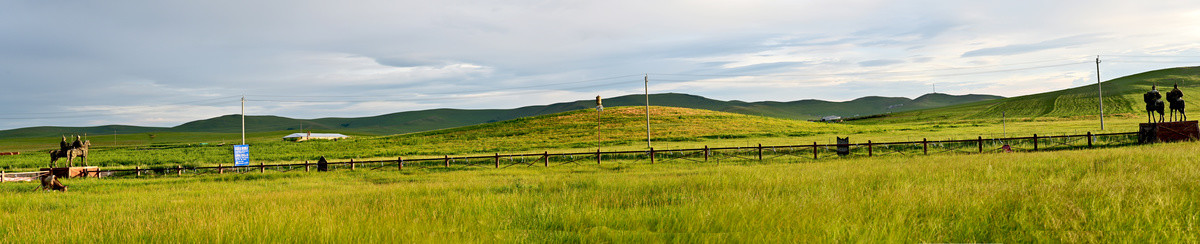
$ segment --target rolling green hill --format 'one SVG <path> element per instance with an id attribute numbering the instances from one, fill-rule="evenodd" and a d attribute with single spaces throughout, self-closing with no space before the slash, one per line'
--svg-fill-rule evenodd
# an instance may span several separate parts
<path id="1" fill-rule="evenodd" d="M 49 137 L 56 137 L 62 135 L 80 135 L 84 134 L 97 135 L 112 134 L 116 131 L 122 134 L 137 133 L 143 133 L 160 131 L 165 128 L 155 127 L 127 126 L 125 125 L 104 125 L 106 126 L 82 127 L 60 127 L 48 126 L 32 127 L 10 130 L 0 131 L 0 137 L 7 138 Z"/>
<path id="2" fill-rule="evenodd" d="M 338 118 L 298 119 L 275 116 L 246 116 L 246 132 L 257 132 L 300 130 L 319 132 L 345 132 L 384 135 L 435 130 L 502 121 L 590 108 L 594 108 L 594 100 L 580 100 L 555 104 L 507 109 L 468 110 L 460 109 L 438 109 L 404 112 L 361 118 Z M 915 99 L 871 96 L 843 102 L 834 102 L 818 100 L 804 100 L 788 102 L 751 102 L 715 100 L 693 95 L 672 93 L 650 95 L 651 105 L 709 110 L 780 118 L 808 120 L 830 115 L 849 116 L 861 116 L 918 109 L 996 99 L 1002 97 L 987 95 L 966 95 L 928 94 Z M 120 134 L 162 132 L 197 132 L 230 133 L 241 131 L 241 118 L 237 115 L 227 115 L 209 119 L 194 121 L 170 128 L 121 126 L 79 127 L 39 127 L 0 131 L 0 137 L 47 137 L 62 134 L 79 134 L 83 133 L 104 134 L 113 133 L 114 129 Z M 645 105 L 645 97 L 641 95 L 629 95 L 604 99 L 606 107 Z"/>
<path id="3" fill-rule="evenodd" d="M 1095 84 L 1043 93 L 1001 99 L 991 100 L 892 114 L 878 118 L 868 119 L 854 122 L 862 124 L 926 121 L 996 119 L 1005 116 L 1009 118 L 1067 118 L 1085 116 L 1097 116 L 1099 112 L 1097 89 Z M 1129 115 L 1146 117 L 1142 94 L 1150 90 L 1152 85 L 1157 84 L 1160 92 L 1165 94 L 1178 82 L 1179 89 L 1185 93 L 1185 98 L 1188 108 L 1196 108 L 1200 99 L 1189 98 L 1188 94 L 1200 94 L 1200 67 L 1180 67 L 1146 72 L 1118 78 L 1103 82 L 1104 111 L 1106 115 Z"/>

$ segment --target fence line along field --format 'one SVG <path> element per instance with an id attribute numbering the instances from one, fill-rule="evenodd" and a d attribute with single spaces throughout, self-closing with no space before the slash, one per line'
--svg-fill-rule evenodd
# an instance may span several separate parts
<path id="1" fill-rule="evenodd" d="M 452 167 L 464 168 L 511 167 L 516 166 L 531 167 L 539 165 L 543 167 L 566 165 L 602 164 L 604 160 L 626 163 L 666 163 L 670 162 L 699 163 L 730 161 L 775 159 L 783 157 L 810 158 L 814 160 L 849 157 L 900 155 L 900 156 L 929 155 L 931 147 L 934 154 L 961 153 L 1030 152 L 1044 150 L 1060 150 L 1133 145 L 1137 143 L 1137 132 L 1100 134 L 1089 133 L 1081 135 L 1041 136 L 1002 138 L 979 138 L 972 140 L 962 140 L 895 142 L 878 142 L 831 144 L 794 145 L 758 145 L 754 147 L 710 147 L 687 149 L 616 151 L 598 151 L 593 152 L 553 153 L 499 154 L 478 156 L 446 155 L 442 157 L 410 158 L 399 157 L 393 160 L 353 160 L 335 162 L 322 157 L 315 162 L 287 164 L 264 164 L 239 166 L 223 165 L 203 167 L 171 167 L 120 169 L 92 170 L 83 174 L 99 177 L 140 176 L 144 174 L 223 174 L 227 171 L 241 173 L 256 171 L 263 173 L 269 170 L 283 172 L 301 170 L 308 172 L 314 170 L 327 171 L 337 167 L 372 170 L 391 169 L 404 170 L 406 163 L 410 168 L 442 167 L 448 169 Z"/>

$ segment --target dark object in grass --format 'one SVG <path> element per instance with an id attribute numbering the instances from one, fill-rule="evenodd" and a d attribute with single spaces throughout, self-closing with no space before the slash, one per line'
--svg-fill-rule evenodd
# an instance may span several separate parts
<path id="1" fill-rule="evenodd" d="M 46 190 L 59 191 L 66 192 L 68 188 L 60 182 L 55 175 L 48 173 L 41 176 L 41 183 L 40 190 Z"/>

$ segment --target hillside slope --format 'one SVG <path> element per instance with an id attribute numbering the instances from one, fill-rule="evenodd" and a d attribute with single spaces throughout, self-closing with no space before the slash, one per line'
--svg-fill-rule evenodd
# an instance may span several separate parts
<path id="1" fill-rule="evenodd" d="M 1067 89 L 1029 95 L 928 109 L 892 114 L 882 117 L 854 122 L 864 124 L 901 122 L 976 119 L 995 119 L 1004 116 L 1011 118 L 1066 118 L 1084 116 L 1098 116 L 1099 109 L 1096 84 Z M 1188 98 L 1200 93 L 1200 67 L 1181 67 L 1145 72 L 1118 78 L 1103 82 L 1103 99 L 1105 115 L 1128 114 L 1145 117 L 1145 110 L 1141 95 L 1150 90 L 1152 85 L 1158 84 L 1158 90 L 1165 95 L 1176 82 L 1183 93 L 1188 108 L 1196 108 L 1200 103 L 1200 99 Z"/>
<path id="2" fill-rule="evenodd" d="M 583 109 L 546 115 L 527 117 L 499 122 L 417 133 L 369 138 L 364 141 L 375 141 L 388 145 L 401 145 L 406 148 L 430 150 L 417 154 L 436 155 L 454 147 L 469 147 L 468 151 L 481 152 L 521 150 L 552 148 L 587 148 L 596 146 L 598 121 L 600 126 L 603 147 L 622 146 L 640 147 L 645 145 L 646 121 L 644 106 L 609 107 L 599 114 L 593 109 Z M 747 137 L 752 135 L 787 137 L 840 132 L 844 132 L 854 127 L 840 124 L 802 121 L 696 109 L 652 106 L 650 119 L 653 141 L 666 142 L 699 141 L 706 139 Z"/>
<path id="3" fill-rule="evenodd" d="M 104 125 L 106 126 L 83 127 L 60 127 L 48 126 L 32 127 L 17 129 L 0 131 L 0 138 L 17 138 L 40 137 L 54 137 L 62 135 L 70 136 L 73 135 L 101 135 L 118 133 L 122 134 L 139 133 L 144 133 L 160 131 L 167 129 L 160 127 L 147 127 L 119 125 Z"/>
<path id="4" fill-rule="evenodd" d="M 247 131 L 268 131 L 298 130 L 302 123 L 306 130 L 349 131 L 384 135 L 434 130 L 487 123 L 577 110 L 594 108 L 594 101 L 590 100 L 577 101 L 508 109 L 469 110 L 459 109 L 439 109 L 404 112 L 361 118 L 327 118 L 304 120 L 270 116 L 247 116 Z M 844 102 L 833 102 L 817 100 L 804 100 L 789 102 L 758 102 L 722 101 L 688 94 L 668 93 L 664 94 L 651 94 L 650 101 L 653 106 L 688 108 L 781 118 L 808 120 L 830 115 L 853 116 L 905 111 L 996 99 L 1002 97 L 987 95 L 965 95 L 929 94 L 913 99 L 898 97 L 866 97 Z M 170 129 L 177 132 L 227 132 L 240 130 L 240 118 L 234 114 L 211 119 L 192 122 Z M 610 107 L 625 106 L 641 106 L 645 104 L 645 97 L 641 95 L 629 95 L 604 99 L 605 105 Z"/>

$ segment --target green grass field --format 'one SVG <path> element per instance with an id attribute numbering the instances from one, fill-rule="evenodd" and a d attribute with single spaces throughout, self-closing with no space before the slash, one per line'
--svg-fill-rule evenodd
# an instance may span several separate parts
<path id="1" fill-rule="evenodd" d="M 765 163 L 747 162 L 728 164 L 608 164 L 600 166 L 495 169 L 344 171 L 105 179 L 68 179 L 69 193 L 33 192 L 34 183 L 0 183 L 0 237 L 13 242 L 334 242 L 362 241 L 377 242 L 809 242 L 813 241 L 968 242 L 1200 242 L 1200 167 L 1196 142 L 1118 148 L 1035 153 L 893 157 L 801 163 L 784 160 Z"/>
<path id="2" fill-rule="evenodd" d="M 876 142 L 1019 137 L 1073 134 L 1100 133 L 1097 122 L 1077 119 L 1031 118 L 1008 121 L 1002 124 L 999 120 L 970 120 L 923 123 L 869 124 L 843 124 L 800 121 L 683 108 L 651 107 L 652 142 L 656 150 L 713 147 L 727 147 L 787 145 L 831 144 L 836 136 L 849 136 L 853 142 Z M 568 112 L 444 130 L 388 136 L 358 136 L 354 139 L 335 141 L 285 142 L 279 139 L 289 132 L 261 132 L 248 134 L 252 159 L 257 163 L 275 164 L 314 161 L 323 156 L 331 159 L 346 160 L 394 159 L 398 157 L 440 157 L 444 155 L 491 155 L 495 153 L 574 152 L 594 151 L 597 146 L 596 113 L 593 109 Z M 232 164 L 232 145 L 240 140 L 239 135 L 227 133 L 160 133 L 154 140 L 143 134 L 118 136 L 114 143 L 103 136 L 92 136 L 94 147 L 88 161 L 93 165 L 109 168 L 196 166 L 215 166 L 219 164 Z M 601 115 L 600 146 L 603 151 L 631 150 L 646 150 L 644 107 L 618 107 L 606 109 Z M 5 156 L 2 167 L 9 172 L 35 169 L 48 165 L 49 157 L 45 152 L 55 148 L 60 138 L 21 138 L 0 141 L 0 145 L 13 145 L 27 150 L 18 156 Z M 1110 129 L 1106 133 L 1135 131 L 1138 118 L 1132 115 L 1113 115 L 1106 122 Z"/>
<path id="3" fill-rule="evenodd" d="M 678 160 L 650 165 L 643 161 L 606 160 L 602 165 L 585 164 L 550 167 L 471 168 L 463 166 L 349 171 L 224 174 L 64 180 L 71 190 L 65 193 L 36 192 L 34 183 L 0 183 L 0 237 L 9 242 L 316 242 L 773 242 L 1200 242 L 1200 157 L 1200 142 L 1177 143 L 1022 153 L 949 154 L 812 159 L 789 156 L 760 161 L 723 160 L 720 164 Z M 989 138 L 1135 131 L 1144 118 L 1127 101 L 1148 81 L 1184 81 L 1189 90 L 1196 86 L 1192 67 L 1144 73 L 1107 82 L 1114 93 L 1104 132 L 1087 107 L 1086 87 L 1041 94 L 925 110 L 839 124 L 809 122 L 703 110 L 662 107 L 651 107 L 651 129 L 655 149 L 832 143 L 835 136 L 850 136 L 852 142 L 875 142 Z M 600 114 L 600 135 L 597 143 L 597 112 L 587 109 L 443 130 L 385 136 L 362 135 L 342 141 L 282 142 L 279 138 L 291 132 L 258 132 L 248 135 L 254 163 L 291 163 L 327 157 L 336 161 L 534 152 L 592 152 L 598 146 L 607 151 L 645 149 L 645 111 L 640 107 L 613 107 Z M 92 163 L 107 168 L 229 165 L 239 135 L 230 133 L 146 133 L 114 136 L 93 135 Z M 19 156 L 0 156 L 0 166 L 10 172 L 37 169 L 49 161 L 44 152 L 57 146 L 58 138 L 0 138 L 0 151 L 23 151 Z M 997 110 L 1013 111 L 1004 118 L 994 116 Z"/>

